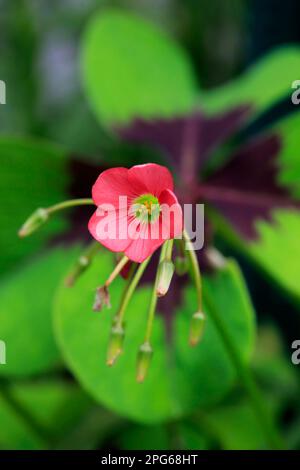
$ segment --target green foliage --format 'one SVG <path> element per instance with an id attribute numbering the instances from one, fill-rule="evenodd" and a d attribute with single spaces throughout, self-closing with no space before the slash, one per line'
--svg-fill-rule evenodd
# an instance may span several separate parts
<path id="1" fill-rule="evenodd" d="M 36 235 L 18 243 L 17 231 L 28 216 L 38 207 L 46 207 L 58 201 L 65 199 L 68 180 L 66 172 L 66 164 L 65 151 L 51 144 L 12 137 L 8 138 L 0 137 L 0 146 L 1 172 L 0 196 L 2 208 L 0 215 L 0 245 L 1 255 L 0 266 L 1 274 L 7 268 L 17 264 L 24 256 L 37 251 L 49 237 L 59 232 L 66 226 L 61 216 L 55 217 L 55 219 Z"/>
<path id="2" fill-rule="evenodd" d="M 196 306 L 196 294 L 191 284 L 184 284 L 181 301 L 169 323 L 159 311 L 155 320 L 153 339 L 154 354 L 148 378 L 142 385 L 135 382 L 136 355 L 144 336 L 151 287 L 139 288 L 130 305 L 126 317 L 125 351 L 112 369 L 105 365 L 110 326 L 126 281 L 117 278 L 111 289 L 113 309 L 99 314 L 92 311 L 95 289 L 111 273 L 114 257 L 108 252 L 101 252 L 71 290 L 60 281 L 76 258 L 80 247 L 54 247 L 53 241 L 68 225 L 64 214 L 57 214 L 38 233 L 20 242 L 16 233 L 24 221 L 39 206 L 49 206 L 67 198 L 67 188 L 71 184 L 70 159 L 65 150 L 47 142 L 14 137 L 0 137 L 1 180 L 0 193 L 3 210 L 0 215 L 0 339 L 7 344 L 7 364 L 0 367 L 0 449 L 98 449 L 108 445 L 125 449 L 261 449 L 266 447 L 265 439 L 206 306 L 207 323 L 202 343 L 192 350 L 188 344 L 190 322 Z M 127 124 L 136 118 L 168 118 L 190 112 L 197 106 L 212 115 L 243 104 L 253 106 L 253 119 L 292 93 L 291 83 L 299 77 L 300 51 L 299 46 L 284 46 L 261 59 L 233 81 L 216 89 L 198 90 L 190 57 L 167 34 L 132 12 L 135 8 L 146 18 L 159 15 L 160 22 L 171 27 L 191 51 L 200 82 L 212 86 L 239 68 L 241 41 L 229 41 L 224 45 L 223 36 L 235 38 L 244 36 L 237 19 L 242 11 L 239 0 L 225 4 L 216 15 L 212 15 L 215 5 L 210 2 L 180 2 L 179 9 L 158 10 L 154 2 L 125 2 L 122 10 L 104 8 L 99 12 L 93 3 L 82 9 L 70 6 L 53 5 L 50 18 L 41 7 L 32 12 L 28 2 L 7 2 L 6 14 L 0 18 L 1 50 L 1 78 L 7 85 L 7 104 L 0 107 L 0 131 L 48 137 L 63 143 L 76 155 L 83 154 L 83 163 L 129 166 L 152 161 L 162 162 L 159 151 L 122 142 L 111 132 L 114 126 Z M 260 329 L 251 366 L 265 403 L 282 429 L 287 445 L 299 449 L 299 389 L 298 370 L 289 359 L 290 345 L 281 343 L 282 331 L 273 327 L 278 318 L 288 338 L 294 333 L 289 321 L 282 321 L 283 312 L 274 312 L 276 301 L 263 313 L 258 297 L 259 320 L 270 318 L 271 327 Z M 229 240 L 234 248 L 239 247 L 275 282 L 274 298 L 278 284 L 292 300 L 295 313 L 299 306 L 300 214 L 295 210 L 275 210 L 272 221 L 257 223 L 259 239 L 246 246 L 220 216 L 214 219 L 219 241 Z M 228 261 L 224 268 L 203 279 L 203 288 L 210 296 L 243 360 L 248 363 L 254 347 L 255 325 L 253 308 L 240 270 L 234 261 Z M 297 111 L 270 128 L 281 138 L 282 146 L 277 162 L 280 168 L 278 182 L 300 198 L 299 128 L 300 116 Z M 78 78 L 75 73 L 71 78 L 74 86 L 62 81 L 74 65 L 67 52 L 72 49 L 83 27 L 84 31 L 79 60 L 84 94 L 77 88 Z M 226 148 L 218 148 L 207 169 L 212 172 L 225 162 L 226 155 L 239 141 L 233 139 Z M 50 73 L 54 50 L 59 50 L 66 61 L 63 74 Z M 82 197 L 87 197 L 90 187 L 83 187 L 91 169 L 82 165 Z M 250 272 L 249 279 L 255 290 L 257 279 Z M 52 89 L 58 78 L 58 94 Z M 75 384 L 66 367 L 73 374 L 79 385 Z M 205 138 L 215 138 L 212 129 Z M 177 20 L 178 11 L 180 15 L 180 29 Z"/>
<path id="3" fill-rule="evenodd" d="M 133 425 L 126 427 L 124 431 L 121 434 L 118 440 L 118 444 L 122 449 L 131 450 L 165 450 L 169 449 L 169 437 L 167 427 L 162 425 L 150 426 L 145 426 L 134 424 Z M 137 436 L 140 438 L 137 441 Z"/>
<path id="4" fill-rule="evenodd" d="M 282 99 L 287 97 L 289 93 L 292 94 L 292 84 L 298 75 L 300 67 L 300 48 L 296 46 L 285 46 L 270 53 L 258 62 L 254 64 L 239 77 L 235 80 L 203 95 L 202 97 L 204 108 L 211 113 L 221 112 L 229 108 L 243 104 L 247 104 L 253 106 L 255 114 L 261 113 L 271 106 Z"/>
<path id="5" fill-rule="evenodd" d="M 22 450 L 44 448 L 45 444 L 38 434 L 32 430 L 26 420 L 19 417 L 13 406 L 6 402 L 0 394 L 0 420 L 1 424 L 0 429 L 0 449 L 5 450 L 24 449 Z"/>
<path id="6" fill-rule="evenodd" d="M 299 235 L 300 231 L 300 214 L 295 210 L 277 210 L 272 213 L 273 221 L 270 223 L 261 221 L 257 223 L 257 229 L 259 233 L 259 239 L 249 246 L 249 252 L 263 269 L 291 295 L 299 301 L 300 293 L 299 279 L 300 271 L 300 267 L 299 263 L 300 255 Z"/>
<path id="7" fill-rule="evenodd" d="M 74 427 L 82 416 L 91 408 L 91 401 L 76 385 L 64 383 L 60 380 L 42 380 L 35 382 L 17 383 L 5 388 L 5 393 L 0 392 L 0 416 L 1 420 L 0 433 L 0 449 L 42 449 L 49 448 L 52 444 L 60 439 Z"/>
<path id="8" fill-rule="evenodd" d="M 112 269 L 112 257 L 109 253 L 100 254 L 88 272 L 83 275 L 72 290 L 68 290 L 62 284 L 58 292 L 55 305 L 55 322 L 57 339 L 66 362 L 85 389 L 89 391 L 97 400 L 118 413 L 144 423 L 156 423 L 180 416 L 190 411 L 197 405 L 205 406 L 216 402 L 229 390 L 235 379 L 235 374 L 217 332 L 208 315 L 208 323 L 203 342 L 198 348 L 188 349 L 188 328 L 196 303 L 193 289 L 188 289 L 185 302 L 178 312 L 174 334 L 171 344 L 166 345 L 163 318 L 160 314 L 156 318 L 152 344 L 155 351 L 148 378 L 143 385 L 135 383 L 136 354 L 144 335 L 150 292 L 148 288 L 141 288 L 136 292 L 126 315 L 126 332 L 124 353 L 112 369 L 105 365 L 107 346 L 111 321 L 111 313 L 107 311 L 100 314 L 92 313 L 92 308 L 96 279 L 99 284 L 103 283 Z M 205 288 L 212 289 L 217 307 L 221 315 L 226 315 L 232 336 L 246 361 L 253 347 L 253 313 L 246 289 L 236 265 L 231 261 L 225 269 L 212 278 L 205 281 Z M 111 295 L 114 313 L 124 282 L 116 279 L 111 289 Z"/>
<path id="9" fill-rule="evenodd" d="M 53 296 L 59 279 L 77 252 L 77 248 L 68 250 L 60 248 L 54 249 L 23 267 L 4 279 L 0 286 L 0 295 L 1 299 L 0 310 L 0 338 L 7 344 L 7 364 L 0 368 L 0 376 L 26 376 L 47 371 L 57 365 L 60 358 L 52 332 L 52 306 Z"/>
<path id="10" fill-rule="evenodd" d="M 279 122 L 277 126 L 273 129 L 279 134 L 281 141 L 281 150 L 278 158 L 280 167 L 279 182 L 280 183 L 288 188 L 295 198 L 300 198 L 300 187 L 299 183 L 300 179 L 300 141 L 299 137 L 300 119 L 300 113 L 298 111 Z"/>
<path id="11" fill-rule="evenodd" d="M 249 450 L 266 449 L 267 447 L 263 434 L 251 407 L 247 402 L 236 405 L 230 405 L 217 408 L 209 413 L 201 419 L 205 420 L 206 427 L 212 430 L 216 441 L 220 443 L 223 450 Z"/>
<path id="12" fill-rule="evenodd" d="M 190 111 L 195 103 L 196 92 L 195 81 L 190 63 L 183 50 L 162 32 L 146 21 L 132 14 L 116 10 L 105 10 L 94 16 L 88 26 L 83 40 L 81 62 L 84 88 L 91 106 L 101 123 L 108 124 L 125 123 L 137 117 L 151 118 L 160 117 L 167 117 Z"/>

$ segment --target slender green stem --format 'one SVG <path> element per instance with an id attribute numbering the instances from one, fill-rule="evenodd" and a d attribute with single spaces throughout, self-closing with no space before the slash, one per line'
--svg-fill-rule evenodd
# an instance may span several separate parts
<path id="1" fill-rule="evenodd" d="M 200 269 L 199 265 L 198 260 L 189 237 L 185 229 L 183 233 L 183 234 L 186 244 L 186 251 L 190 261 L 193 273 L 196 289 L 198 301 L 198 308 L 201 313 L 202 310 L 202 306 L 203 302 L 202 297 L 202 281 Z"/>
<path id="2" fill-rule="evenodd" d="M 85 198 L 83 199 L 76 199 L 65 201 L 62 202 L 54 205 L 46 209 L 48 214 L 50 214 L 66 209 L 73 207 L 85 205 L 95 205 L 93 199 Z"/>
<path id="3" fill-rule="evenodd" d="M 132 263 L 132 265 L 129 271 L 128 277 L 126 280 L 126 284 L 123 291 L 120 303 L 120 306 L 122 306 L 128 290 L 130 287 L 134 274 L 136 271 L 136 266 L 138 266 L 134 263 Z M 118 318 L 118 315 L 115 317 Z"/>
<path id="4" fill-rule="evenodd" d="M 122 324 L 124 315 L 127 307 L 138 284 L 144 272 L 150 261 L 151 257 L 149 257 L 141 264 L 140 265 L 135 274 L 125 294 L 123 299 L 119 310 L 116 316 L 116 324 L 119 326 L 123 325 Z"/>
<path id="5" fill-rule="evenodd" d="M 159 269 L 158 268 L 157 272 L 153 290 L 152 293 L 149 309 L 147 321 L 145 337 L 145 343 L 149 343 L 151 337 L 153 324 L 158 297 L 157 296 L 157 290 Z M 168 246 L 168 242 L 166 242 L 163 246 L 161 250 L 159 263 L 163 260 L 165 259 L 167 251 Z"/>
<path id="6" fill-rule="evenodd" d="M 232 362 L 245 389 L 248 395 L 258 420 L 271 447 L 275 449 L 283 449 L 284 445 L 271 418 L 268 413 L 263 398 L 250 369 L 241 358 L 239 351 L 236 346 L 225 323 L 215 307 L 214 302 L 207 290 L 203 291 L 204 302 L 224 344 Z M 197 258 L 194 250 L 186 250 L 190 259 L 195 279 L 198 296 L 202 298 L 202 286 L 199 266 Z M 188 248 L 192 248 L 192 245 L 185 230 L 184 237 L 188 244 Z"/>
<path id="7" fill-rule="evenodd" d="M 172 259 L 172 255 L 174 243 L 174 239 L 170 239 L 172 240 L 168 240 L 165 244 L 166 246 L 166 253 L 165 257 L 167 261 L 171 261 Z"/>
<path id="8" fill-rule="evenodd" d="M 108 287 L 118 275 L 122 270 L 125 266 L 129 260 L 129 258 L 124 255 L 115 268 L 105 283 L 105 286 Z"/>
<path id="9" fill-rule="evenodd" d="M 99 250 L 100 246 L 99 242 L 95 241 L 90 243 L 83 253 L 78 257 L 76 264 L 75 264 L 65 280 L 65 285 L 69 287 L 73 286 L 75 282 L 79 277 L 88 267 L 91 264 L 92 260 Z"/>
<path id="10" fill-rule="evenodd" d="M 77 206 L 86 205 L 94 205 L 93 199 L 77 199 L 75 200 L 70 200 L 59 203 L 54 205 L 47 208 L 39 208 L 34 211 L 27 219 L 18 232 L 18 235 L 22 238 L 26 237 L 37 231 L 39 228 L 47 222 L 51 214 L 69 208 Z"/>

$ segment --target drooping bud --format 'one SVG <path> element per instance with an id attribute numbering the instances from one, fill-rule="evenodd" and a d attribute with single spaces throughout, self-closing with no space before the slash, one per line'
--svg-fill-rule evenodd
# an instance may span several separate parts
<path id="1" fill-rule="evenodd" d="M 202 312 L 198 312 L 193 315 L 193 316 L 191 321 L 189 341 L 191 346 L 196 346 L 201 340 L 203 336 L 206 319 L 205 314 Z"/>
<path id="2" fill-rule="evenodd" d="M 49 216 L 47 209 L 41 208 L 39 208 L 28 218 L 21 228 L 18 233 L 18 235 L 22 238 L 26 237 L 30 235 L 38 229 L 48 220 Z"/>
<path id="3" fill-rule="evenodd" d="M 108 289 L 105 285 L 100 287 L 96 289 L 96 295 L 93 307 L 94 312 L 95 311 L 101 311 L 104 306 L 111 308 L 110 297 Z"/>
<path id="4" fill-rule="evenodd" d="M 158 273 L 157 284 L 156 293 L 158 297 L 162 297 L 166 295 L 169 289 L 172 279 L 174 272 L 174 265 L 172 261 L 164 260 L 160 262 L 158 269 Z"/>
<path id="5" fill-rule="evenodd" d="M 115 324 L 112 326 L 107 355 L 107 365 L 109 366 L 113 366 L 120 354 L 122 353 L 123 349 L 123 344 L 125 333 L 123 326 L 119 324 Z"/>
<path id="6" fill-rule="evenodd" d="M 152 357 L 153 353 L 152 347 L 151 346 L 149 342 L 145 342 L 140 346 L 137 359 L 137 372 L 136 379 L 138 383 L 142 383 L 145 379 L 148 372 Z"/>
<path id="7" fill-rule="evenodd" d="M 184 275 L 188 272 L 189 264 L 188 260 L 186 257 L 182 256 L 177 256 L 175 259 L 175 268 L 176 272 L 179 276 L 183 276 Z"/>

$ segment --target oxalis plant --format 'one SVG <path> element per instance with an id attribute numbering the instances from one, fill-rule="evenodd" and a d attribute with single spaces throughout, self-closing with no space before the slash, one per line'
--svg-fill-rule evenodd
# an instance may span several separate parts
<path id="1" fill-rule="evenodd" d="M 67 366 L 85 390 L 99 402 L 120 415 L 140 423 L 155 425 L 167 422 L 179 426 L 182 419 L 194 423 L 199 416 L 215 439 L 221 415 L 214 421 L 214 407 L 235 387 L 242 385 L 255 418 L 254 428 L 263 448 L 285 448 L 278 431 L 273 409 L 258 385 L 250 363 L 255 347 L 255 314 L 242 274 L 235 260 L 226 258 L 216 247 L 219 241 L 241 253 L 262 270 L 295 301 L 299 296 L 299 287 L 288 274 L 288 269 L 297 272 L 297 259 L 287 261 L 279 247 L 288 239 L 287 227 L 299 228 L 297 172 L 297 140 L 298 112 L 262 128 L 257 136 L 254 124 L 260 114 L 288 95 L 299 66 L 300 52 L 297 48 L 284 48 L 264 58 L 238 79 L 216 90 L 204 92 L 198 85 L 188 58 L 181 48 L 151 24 L 131 14 L 106 10 L 94 15 L 84 34 L 80 58 L 83 88 L 89 104 L 100 125 L 101 163 L 93 156 L 78 156 L 77 142 L 68 143 L 75 152 L 66 152 L 51 145 L 19 141 L 16 149 L 8 138 L 0 143 L 9 157 L 7 165 L 25 166 L 25 154 L 34 169 L 22 184 L 23 203 L 14 209 L 20 226 L 19 235 L 27 240 L 18 243 L 20 253 L 10 253 L 7 245 L 5 262 L 11 271 L 16 262 L 43 247 L 45 253 L 26 274 L 27 281 L 21 298 L 36 290 L 48 309 L 54 312 L 54 339 L 49 337 L 52 319 L 35 331 L 36 319 L 27 321 L 23 331 L 39 350 L 38 361 L 27 358 L 19 367 L 8 364 L 3 371 L 13 375 L 39 374 L 51 369 L 58 361 L 57 344 Z M 184 216 L 186 206 L 193 207 L 194 221 L 198 203 L 205 205 L 204 228 L 202 221 L 189 225 Z M 204 248 L 195 250 L 191 234 L 205 231 Z M 61 213 L 72 208 L 67 231 Z M 16 186 L 8 171 L 7 186 Z M 80 116 L 79 137 L 84 118 Z M 41 227 L 39 233 L 27 238 Z M 133 52 L 125 56 L 124 49 Z M 47 285 L 41 283 L 47 277 Z"/>

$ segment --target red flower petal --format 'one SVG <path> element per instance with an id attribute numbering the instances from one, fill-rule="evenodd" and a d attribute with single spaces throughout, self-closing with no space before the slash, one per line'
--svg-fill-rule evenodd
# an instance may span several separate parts
<path id="1" fill-rule="evenodd" d="M 119 196 L 126 196 L 131 199 L 136 197 L 140 194 L 134 190 L 132 183 L 128 181 L 128 169 L 120 167 L 106 170 L 101 173 L 93 186 L 92 191 L 92 196 L 94 201 L 96 205 L 107 204 L 113 204 L 116 208 L 119 204 Z"/>
<path id="2" fill-rule="evenodd" d="M 131 244 L 127 248 L 125 251 L 125 255 L 132 261 L 139 263 L 141 263 L 147 259 L 163 242 L 161 238 L 157 239 L 153 239 L 149 236 L 150 224 L 141 224 L 140 229 L 140 236 L 136 240 L 132 240 Z M 159 220 L 155 223 L 158 227 L 159 225 Z M 157 232 L 159 233 L 159 226 L 158 228 Z"/>
<path id="3" fill-rule="evenodd" d="M 173 178 L 171 174 L 167 168 L 163 166 L 151 163 L 149 164 L 137 165 L 128 170 L 128 180 L 132 185 L 134 189 L 139 189 L 141 195 L 146 191 L 146 193 L 150 193 L 158 197 L 164 189 L 170 189 L 172 192 L 174 187 Z"/>
<path id="4" fill-rule="evenodd" d="M 183 229 L 182 210 L 173 191 L 173 177 L 166 168 L 156 164 L 136 165 L 129 170 L 125 168 L 115 168 L 102 172 L 93 187 L 93 199 L 99 207 L 89 221 L 89 230 L 93 237 L 110 250 L 114 252 L 124 252 L 131 261 L 141 263 L 147 258 L 160 246 L 167 240 L 181 234 Z M 142 223 L 138 218 L 128 215 L 128 211 L 133 199 L 146 193 L 150 193 L 158 198 L 161 205 L 162 212 L 155 223 Z M 120 196 L 125 196 L 129 198 L 124 208 L 119 208 Z"/>
<path id="5" fill-rule="evenodd" d="M 159 198 L 162 214 L 161 212 L 160 221 L 162 234 L 167 233 L 169 234 L 168 238 L 171 239 L 177 237 L 181 235 L 183 231 L 183 216 L 182 209 L 178 201 L 176 196 L 173 192 L 166 188 L 161 194 Z M 170 217 L 168 216 L 168 212 L 170 213 Z"/>
<path id="6" fill-rule="evenodd" d="M 125 209 L 122 214 L 120 211 L 110 211 L 100 216 L 98 209 L 93 215 L 89 221 L 88 228 L 92 236 L 103 245 L 110 250 L 114 252 L 124 252 L 131 242 L 131 241 L 128 237 L 128 215 Z M 115 230 L 108 227 L 115 227 Z"/>

